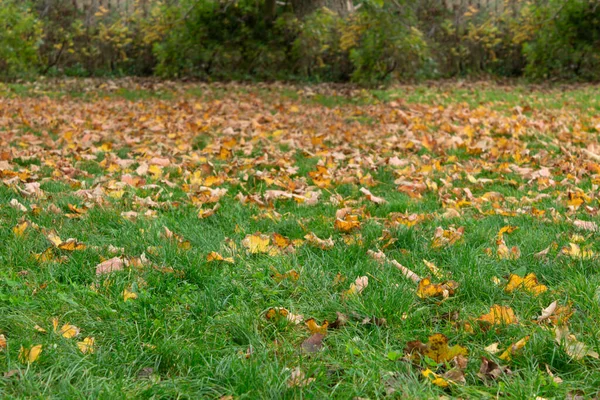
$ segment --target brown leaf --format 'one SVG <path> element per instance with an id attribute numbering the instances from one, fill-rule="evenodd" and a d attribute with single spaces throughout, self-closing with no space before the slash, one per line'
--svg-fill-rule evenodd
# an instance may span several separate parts
<path id="1" fill-rule="evenodd" d="M 310 353 L 314 353 L 320 351 L 323 347 L 323 343 L 324 335 L 320 333 L 315 333 L 305 340 L 303 342 L 301 346 L 303 351 Z"/>
<path id="2" fill-rule="evenodd" d="M 115 257 L 102 262 L 96 266 L 96 275 L 101 275 L 110 273 L 123 270 L 125 263 L 122 257 Z"/>

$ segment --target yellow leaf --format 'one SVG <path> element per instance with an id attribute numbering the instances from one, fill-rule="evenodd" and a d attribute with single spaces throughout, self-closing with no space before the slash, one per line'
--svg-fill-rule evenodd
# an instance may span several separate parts
<path id="1" fill-rule="evenodd" d="M 312 334 L 319 333 L 323 335 L 327 334 L 327 329 L 329 324 L 328 321 L 324 321 L 323 325 L 318 325 L 313 317 L 305 321 L 305 323 L 311 333 Z"/>
<path id="2" fill-rule="evenodd" d="M 19 360 L 23 363 L 32 363 L 36 361 L 39 357 L 42 351 L 42 344 L 37 344 L 39 345 L 35 345 L 28 349 L 21 346 L 19 353 Z"/>
<path id="3" fill-rule="evenodd" d="M 456 282 L 452 281 L 445 282 L 441 284 L 433 284 L 428 276 L 427 278 L 420 279 L 418 286 L 417 292 L 417 296 L 421 298 L 431 298 L 440 297 L 445 299 L 453 295 L 458 285 Z"/>
<path id="4" fill-rule="evenodd" d="M 248 235 L 243 239 L 242 244 L 251 254 L 266 253 L 270 251 L 270 237 L 259 233 L 254 233 L 256 234 Z"/>
<path id="5" fill-rule="evenodd" d="M 70 238 L 66 241 L 61 243 L 57 246 L 59 249 L 68 251 L 83 250 L 86 248 L 86 244 L 77 241 L 77 240 L 73 238 Z"/>
<path id="6" fill-rule="evenodd" d="M 134 292 L 129 291 L 128 289 L 124 289 L 123 294 L 123 298 L 125 302 L 129 300 L 137 299 L 138 297 L 138 295 Z"/>
<path id="7" fill-rule="evenodd" d="M 450 347 L 448 345 L 448 339 L 445 335 L 437 333 L 429 337 L 428 343 L 424 344 L 419 341 L 408 342 L 406 350 L 410 358 L 416 359 L 420 359 L 420 356 L 425 356 L 431 359 L 437 363 L 443 363 L 454 359 L 459 356 L 467 356 L 468 352 L 467 349 L 461 346 L 457 345 Z"/>
<path id="8" fill-rule="evenodd" d="M 6 338 L 4 334 L 0 334 L 0 351 L 2 351 L 7 348 L 7 342 Z"/>
<path id="9" fill-rule="evenodd" d="M 30 226 L 30 223 L 27 221 L 25 221 L 18 224 L 14 227 L 13 228 L 13 232 L 15 236 L 19 237 L 23 237 L 26 229 Z"/>
<path id="10" fill-rule="evenodd" d="M 477 319 L 482 325 L 483 329 L 493 325 L 502 325 L 515 324 L 518 322 L 513 310 L 510 307 L 497 305 L 493 305 L 490 309 L 490 312 L 481 316 Z"/>
<path id="11" fill-rule="evenodd" d="M 94 353 L 95 349 L 94 350 L 95 340 L 93 337 L 87 337 L 82 340 L 84 341 L 77 342 L 77 346 L 82 353 L 84 354 L 91 353 L 89 354 Z"/>
<path id="12" fill-rule="evenodd" d="M 530 336 L 526 336 L 510 346 L 498 357 L 501 359 L 507 361 L 511 360 L 511 356 L 521 349 L 526 345 L 530 338 Z"/>
<path id="13" fill-rule="evenodd" d="M 73 325 L 68 324 L 64 324 L 58 333 L 64 337 L 65 338 L 69 339 L 74 337 L 78 335 L 80 331 L 79 328 Z"/>
<path id="14" fill-rule="evenodd" d="M 225 259 L 222 255 L 217 252 L 211 251 L 207 256 L 207 262 L 220 261 L 228 262 L 233 264 L 235 260 L 231 257 L 227 257 Z"/>
<path id="15" fill-rule="evenodd" d="M 425 369 L 427 370 L 422 371 L 422 375 L 428 379 L 431 383 L 437 386 L 444 388 L 449 387 L 449 381 L 448 381 L 439 375 L 435 373 L 429 369 Z"/>
<path id="16" fill-rule="evenodd" d="M 531 273 L 522 278 L 518 275 L 512 274 L 510 275 L 509 280 L 505 288 L 505 292 L 511 293 L 517 289 L 522 289 L 536 296 L 544 292 L 548 289 L 545 285 L 539 283 L 535 274 Z"/>
<path id="17" fill-rule="evenodd" d="M 54 229 L 46 234 L 46 238 L 56 247 L 58 247 L 62 242 L 62 240 L 58 235 Z"/>

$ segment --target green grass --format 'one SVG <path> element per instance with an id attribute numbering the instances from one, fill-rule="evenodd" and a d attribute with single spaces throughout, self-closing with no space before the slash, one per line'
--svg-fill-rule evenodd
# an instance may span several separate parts
<path id="1" fill-rule="evenodd" d="M 554 339 L 553 330 L 533 322 L 554 299 L 573 308 L 568 328 L 591 349 L 599 352 L 600 278 L 597 258 L 581 259 L 559 254 L 575 233 L 585 236 L 581 246 L 599 253 L 598 233 L 577 230 L 570 220 L 596 221 L 598 168 L 577 149 L 596 143 L 599 97 L 596 87 L 578 86 L 569 90 L 495 86 L 453 87 L 404 86 L 383 91 L 333 92 L 328 88 L 315 86 L 315 97 L 293 87 L 257 89 L 250 87 L 168 84 L 158 93 L 126 82 L 114 90 L 76 95 L 70 84 L 44 87 L 41 95 L 22 85 L 2 88 L 0 126 L 10 168 L 0 172 L 5 183 L 0 189 L 0 329 L 9 344 L 0 354 L 0 395 L 4 398 L 235 398 L 482 398 L 564 398 L 578 391 L 591 399 L 600 387 L 600 361 L 590 357 L 575 361 Z M 407 342 L 426 339 L 437 332 L 469 350 L 465 384 L 443 389 L 430 383 L 420 375 L 427 362 L 415 365 L 402 359 Z M 298 168 L 291 176 L 302 194 L 319 162 L 326 162 L 335 177 L 332 187 L 322 188 L 319 203 L 309 206 L 289 200 L 274 200 L 269 208 L 237 200 L 237 194 L 262 196 L 266 190 L 285 190 L 273 183 L 274 178 L 288 183 L 288 167 Z M 415 284 L 390 264 L 378 264 L 366 252 L 382 248 L 385 229 L 395 239 L 383 252 L 421 276 L 432 275 L 422 260 L 431 261 L 460 285 L 455 294 L 444 301 L 418 298 Z M 310 334 L 305 326 L 264 317 L 270 307 L 281 307 L 321 323 L 334 321 L 338 312 L 386 319 L 386 325 L 365 324 L 353 319 L 340 329 L 329 328 L 321 352 L 305 354 L 300 345 Z M 225 181 L 218 186 L 228 190 L 214 216 L 200 220 L 188 185 L 193 172 L 202 171 L 207 161 Z M 293 253 L 249 254 L 241 242 L 254 232 L 276 233 L 301 242 L 308 232 L 336 242 L 328 251 L 298 242 Z M 337 194 L 361 213 L 361 244 L 345 244 L 344 234 L 334 228 Z M 146 187 L 124 186 L 121 198 L 108 196 L 125 173 L 137 177 L 136 167 L 154 157 L 169 157 L 171 165 L 162 169 L 162 177 L 144 176 Z M 108 246 L 120 247 L 127 259 L 147 255 L 147 265 L 96 277 L 95 265 L 112 256 Z M 496 304 L 512 307 L 520 323 L 483 331 L 475 320 Z M 74 252 L 54 249 L 55 261 L 37 261 L 34 256 L 52 246 L 43 233 L 54 228 L 62 239 L 78 238 L 87 248 Z M 508 274 L 534 273 L 549 289 L 538 297 L 523 291 L 505 292 Z M 496 234 L 505 224 L 519 227 L 505 238 L 508 246 L 519 246 L 521 257 L 512 261 L 496 257 Z M 512 374 L 486 382 L 477 376 L 482 355 L 511 368 Z M 435 229 L 464 226 L 464 240 L 440 249 L 431 247 Z M 497 341 L 502 350 L 529 334 L 531 340 L 508 362 L 486 352 L 485 347 Z M 520 176 L 510 165 L 537 170 L 543 166 L 550 168 L 554 185 Z M 412 227 L 389 225 L 392 212 L 421 214 L 426 218 Z M 375 205 L 361 194 L 359 179 L 370 173 L 373 178 L 372 194 L 386 198 L 387 204 Z M 398 190 L 395 179 L 429 183 L 419 199 Z M 443 219 L 444 207 L 467 199 L 465 188 L 475 197 L 458 218 Z M 574 211 L 567 208 L 566 193 L 577 187 L 588 193 L 589 201 Z M 211 250 L 227 254 L 227 238 L 237 244 L 233 263 L 206 261 Z M 79 327 L 79 336 L 68 339 L 53 331 L 52 318 Z M 19 361 L 19 348 L 42 344 L 41 356 L 33 363 Z M 220 148 L 227 139 L 221 132 L 234 128 L 234 157 L 220 159 Z M 358 276 L 368 276 L 369 284 L 359 296 L 343 295 Z M 291 371 L 298 367 L 313 381 L 302 387 L 289 387 Z M 514 214 L 491 214 L 492 202 L 479 200 L 490 191 L 502 195 L 496 206 Z M 443 141 L 454 136 L 467 140 L 463 128 L 473 128 L 474 143 L 453 146 Z M 163 236 L 164 226 L 191 243 L 188 250 Z M 41 181 L 42 198 L 24 195 L 25 183 Z M 95 339 L 94 353 L 83 354 L 76 344 L 87 336 Z M 282 274 L 293 269 L 299 273 L 298 281 L 273 279 L 273 268 Z M 519 123 L 528 134 L 511 136 L 520 127 L 514 107 L 530 105 Z M 89 209 L 78 218 L 69 218 L 69 204 Z M 492 148 L 479 155 L 471 148 L 485 138 Z M 98 188 L 105 192 L 86 199 L 76 191 Z M 408 162 L 406 166 L 391 167 L 386 160 L 395 156 Z M 31 223 L 22 236 L 12 230 L 22 220 Z M 543 259 L 534 255 L 554 242 L 557 246 Z M 421 144 L 426 136 L 440 141 L 430 149 Z M 133 222 L 120 213 L 136 210 L 141 215 Z M 124 289 L 137 293 L 137 299 L 123 301 Z M 16 198 L 28 211 L 22 212 L 9 205 Z M 147 207 L 138 199 L 149 197 L 159 206 Z M 544 216 L 531 215 L 531 205 L 546 212 Z M 546 365 L 563 382 L 558 384 L 548 375 Z M 312 143 L 310 137 L 324 135 L 323 144 Z M 150 208 L 156 212 L 155 218 L 141 216 Z M 458 128 L 455 134 L 444 133 L 452 123 Z M 442 374 L 446 365 L 428 366 Z M 265 218 L 267 212 L 280 214 L 280 219 Z M 493 180 L 473 183 L 468 176 Z M 392 362 L 389 352 L 397 352 L 401 358 Z M 31 126 L 16 117 L 19 109 Z M 397 109 L 409 117 L 404 123 Z M 132 165 L 117 164 L 131 158 Z M 112 149 L 100 146 L 110 140 Z M 575 156 L 567 158 L 560 147 Z"/>

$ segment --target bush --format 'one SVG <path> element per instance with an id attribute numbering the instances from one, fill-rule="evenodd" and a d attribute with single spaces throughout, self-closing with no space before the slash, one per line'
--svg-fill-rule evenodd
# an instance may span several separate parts
<path id="1" fill-rule="evenodd" d="M 17 0 L 0 0 L 0 78 L 5 79 L 11 79 L 30 76 L 35 72 L 38 66 L 37 50 L 41 42 L 41 33 L 39 21 L 27 4 Z"/>
<path id="2" fill-rule="evenodd" d="M 537 27 L 535 34 L 532 39 L 524 44 L 524 53 L 527 60 L 525 71 L 526 75 L 538 79 L 547 79 L 551 77 L 566 79 L 577 78 L 587 80 L 600 80 L 600 2 L 596 0 L 550 0 L 547 6 L 534 8 L 532 12 L 532 18 Z"/>

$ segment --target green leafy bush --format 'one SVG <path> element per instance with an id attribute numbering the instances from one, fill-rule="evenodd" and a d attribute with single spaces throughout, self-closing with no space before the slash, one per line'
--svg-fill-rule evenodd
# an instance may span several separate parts
<path id="1" fill-rule="evenodd" d="M 29 8 L 27 3 L 10 0 L 0 0 L 0 78 L 5 79 L 10 79 L 24 77 L 33 74 L 38 66 L 37 50 L 41 42 L 41 31 L 39 22 L 34 12 Z"/>
<path id="2" fill-rule="evenodd" d="M 560 78 L 578 78 L 588 80 L 600 80 L 600 2 L 596 0 L 551 0 L 546 7 L 536 7 L 532 13 L 533 22 L 537 28 L 531 40 L 525 43 L 523 48 L 527 61 L 525 72 L 530 77 L 547 79 L 551 77 Z"/>

